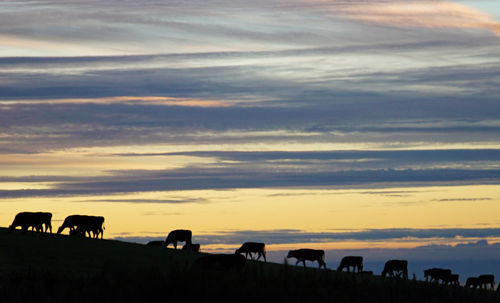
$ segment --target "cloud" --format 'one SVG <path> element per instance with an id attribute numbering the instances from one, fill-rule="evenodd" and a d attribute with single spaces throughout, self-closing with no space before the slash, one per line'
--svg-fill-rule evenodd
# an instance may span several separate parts
<path id="1" fill-rule="evenodd" d="M 349 231 L 321 232 L 315 233 L 292 229 L 265 230 L 257 231 L 250 230 L 230 231 L 219 231 L 213 234 L 204 234 L 194 236 L 197 243 L 201 243 L 202 245 L 217 244 L 237 245 L 247 241 L 259 241 L 268 244 L 318 243 L 326 242 L 347 241 L 395 241 L 407 239 L 422 240 L 439 238 L 455 240 L 459 239 L 475 238 L 500 237 L 500 228 L 486 228 L 474 229 L 466 228 L 432 229 L 371 229 L 359 231 Z M 488 245 L 486 239 L 474 242 L 466 243 L 455 246 L 423 246 L 416 248 L 420 250 L 442 248 L 483 247 Z M 146 240 L 135 237 L 128 239 L 143 243 Z"/>
<path id="2" fill-rule="evenodd" d="M 444 1 L 373 1 L 367 2 L 363 1 L 359 4 L 353 1 L 343 5 L 335 6 L 335 11 L 341 15 L 351 19 L 379 25 L 398 27 L 429 28 L 474 29 L 482 29 L 489 30 L 500 38 L 500 23 L 488 15 L 465 5 Z"/>
<path id="3" fill-rule="evenodd" d="M 432 201 L 445 202 L 469 202 L 484 201 L 493 200 L 490 198 L 448 198 L 446 199 L 440 199 L 434 200 Z"/>
<path id="4" fill-rule="evenodd" d="M 418 186 L 431 184 L 474 184 L 478 182 L 484 184 L 489 182 L 496 184 L 500 178 L 500 170 L 440 169 L 412 170 L 414 169 L 396 170 L 388 169 L 376 170 L 324 171 L 303 171 L 299 169 L 283 169 L 277 170 L 272 167 L 265 168 L 250 164 L 246 167 L 240 167 L 230 164 L 219 166 L 201 166 L 170 170 L 158 170 L 150 171 L 130 170 L 115 171 L 112 175 L 102 176 L 80 177 L 71 182 L 69 176 L 66 182 L 60 182 L 47 189 L 0 190 L 0 198 L 50 197 L 63 196 L 88 196 L 157 191 L 182 190 L 217 189 L 292 187 L 344 187 L 349 188 L 361 185 L 366 186 L 397 186 L 403 183 L 407 186 Z"/>
<path id="5" fill-rule="evenodd" d="M 82 200 L 77 202 L 92 203 L 121 203 L 142 204 L 174 204 L 197 203 L 207 203 L 208 201 L 203 198 L 181 198 L 177 199 L 96 199 Z"/>

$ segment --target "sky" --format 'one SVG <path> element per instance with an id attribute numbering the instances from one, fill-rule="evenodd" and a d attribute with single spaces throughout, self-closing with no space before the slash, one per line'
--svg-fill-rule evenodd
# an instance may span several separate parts
<path id="1" fill-rule="evenodd" d="M 328 266 L 335 267 L 343 254 L 362 254 L 376 268 L 392 257 L 408 258 L 418 276 L 422 268 L 447 264 L 464 274 L 477 275 L 488 269 L 500 275 L 500 4 L 495 0 L 455 1 L 385 0 L 147 1 L 2 1 L 0 10 L 0 226 L 9 226 L 18 211 L 51 211 L 55 227 L 69 214 L 105 215 L 105 238 L 143 243 L 164 238 L 171 229 L 184 228 L 193 230 L 193 238 L 206 251 L 231 251 L 245 241 L 264 241 L 274 261 L 281 262 L 288 249 L 307 247 L 326 249 Z"/>

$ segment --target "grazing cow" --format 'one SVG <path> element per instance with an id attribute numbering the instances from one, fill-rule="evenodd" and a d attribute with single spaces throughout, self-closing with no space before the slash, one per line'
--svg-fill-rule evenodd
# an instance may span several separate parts
<path id="1" fill-rule="evenodd" d="M 247 259 L 249 254 L 252 260 L 254 259 L 253 253 L 257 254 L 257 259 L 255 260 L 259 260 L 261 256 L 262 256 L 265 262 L 267 262 L 266 257 L 265 245 L 264 243 L 252 242 L 246 242 L 242 244 L 242 246 L 235 251 L 235 254 L 240 254 L 244 253 Z"/>
<path id="2" fill-rule="evenodd" d="M 146 244 L 149 246 L 156 246 L 163 247 L 165 242 L 163 241 L 150 241 Z"/>
<path id="3" fill-rule="evenodd" d="M 51 233 L 52 231 L 51 221 L 52 215 L 53 214 L 45 212 L 21 212 L 16 215 L 14 221 L 9 227 L 8 231 L 11 232 L 17 227 L 20 226 L 23 232 L 26 232 L 30 227 L 38 232 L 43 232 L 43 225 L 45 225 L 45 233 L 49 228 Z"/>
<path id="4" fill-rule="evenodd" d="M 491 286 L 491 289 L 494 289 L 495 285 L 495 282 L 494 275 L 490 274 L 486 274 L 484 275 L 480 275 L 478 278 L 479 285 L 481 288 L 488 289 L 488 286 Z"/>
<path id="5" fill-rule="evenodd" d="M 459 275 L 457 274 L 451 274 L 443 280 L 444 284 L 447 285 L 451 285 L 458 286 L 460 285 L 459 280 Z"/>
<path id="6" fill-rule="evenodd" d="M 183 246 L 182 250 L 184 251 L 188 251 L 199 252 L 200 250 L 200 244 L 197 244 L 187 243 Z"/>
<path id="7" fill-rule="evenodd" d="M 446 284 L 452 274 L 450 269 L 432 268 L 430 269 L 424 270 L 424 276 L 426 280 L 427 281 L 439 283 L 441 281 Z"/>
<path id="8" fill-rule="evenodd" d="M 177 247 L 177 242 L 186 242 L 186 244 L 191 244 L 192 234 L 191 230 L 184 230 L 178 229 L 180 230 L 174 230 L 169 233 L 165 241 L 165 247 L 168 247 L 169 243 L 173 243 L 175 250 Z"/>
<path id="9" fill-rule="evenodd" d="M 59 234 L 66 228 L 70 228 L 70 235 L 76 235 L 84 237 L 87 235 L 90 237 L 98 238 L 100 234 L 103 239 L 103 231 L 104 217 L 100 216 L 73 215 L 69 215 L 71 216 L 66 217 L 63 223 L 59 228 L 57 232 Z"/>
<path id="10" fill-rule="evenodd" d="M 45 231 L 46 233 L 49 229 L 51 234 L 52 232 L 52 224 L 51 226 L 52 213 L 46 212 L 37 212 L 37 217 L 38 215 L 42 223 L 45 227 Z"/>
<path id="11" fill-rule="evenodd" d="M 83 219 L 81 223 L 77 228 L 82 234 L 88 233 L 90 238 L 90 233 L 92 233 L 93 238 L 99 238 L 99 235 L 101 235 L 101 240 L 103 237 L 103 229 L 104 217 L 100 216 L 83 216 L 82 215 Z"/>
<path id="12" fill-rule="evenodd" d="M 204 270 L 209 269 L 234 270 L 239 271 L 244 267 L 246 260 L 242 255 L 236 254 L 210 254 L 197 258 L 192 266 L 198 267 Z"/>
<path id="13" fill-rule="evenodd" d="M 290 250 L 288 253 L 287 258 L 295 258 L 297 259 L 296 266 L 299 262 L 303 262 L 304 269 L 306 267 L 305 263 L 306 259 L 308 261 L 313 261 L 311 262 L 317 261 L 320 269 L 322 265 L 326 270 L 326 264 L 324 261 L 324 254 L 325 256 L 324 250 L 304 249 L 300 249 L 296 250 Z"/>
<path id="14" fill-rule="evenodd" d="M 480 286 L 479 279 L 478 277 L 471 277 L 467 278 L 465 286 L 467 288 L 471 287 L 475 289 L 476 288 Z"/>
<path id="15" fill-rule="evenodd" d="M 391 277 L 401 277 L 407 279 L 408 279 L 408 272 L 407 268 L 408 262 L 407 260 L 390 260 L 385 263 L 385 264 L 384 268 L 382 272 L 382 276 L 385 277 L 388 275 Z"/>
<path id="16" fill-rule="evenodd" d="M 350 272 L 350 268 L 352 267 L 354 273 L 356 269 L 356 267 L 359 274 L 363 269 L 363 257 L 359 256 L 347 256 L 342 258 L 340 265 L 338 266 L 337 271 L 342 271 L 345 267 L 347 270 L 347 272 Z"/>

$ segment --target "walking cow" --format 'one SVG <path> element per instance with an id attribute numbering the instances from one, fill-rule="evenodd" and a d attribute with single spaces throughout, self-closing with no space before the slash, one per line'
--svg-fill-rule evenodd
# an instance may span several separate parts
<path id="1" fill-rule="evenodd" d="M 319 268 L 324 267 L 325 270 L 326 268 L 326 264 L 324 261 L 324 254 L 325 256 L 324 250 L 304 249 L 300 249 L 296 250 L 290 250 L 288 253 L 287 258 L 296 258 L 297 260 L 296 265 L 300 262 L 302 262 L 305 269 L 306 266 L 305 261 L 313 261 L 311 262 L 317 261 L 319 265 Z"/>
<path id="2" fill-rule="evenodd" d="M 252 242 L 246 242 L 242 244 L 242 246 L 235 251 L 235 254 L 240 254 L 244 253 L 247 259 L 249 254 L 251 256 L 250 257 L 253 261 L 253 253 L 257 254 L 257 259 L 255 260 L 259 260 L 261 256 L 262 256 L 265 262 L 267 262 L 266 258 L 265 245 L 264 243 Z"/>

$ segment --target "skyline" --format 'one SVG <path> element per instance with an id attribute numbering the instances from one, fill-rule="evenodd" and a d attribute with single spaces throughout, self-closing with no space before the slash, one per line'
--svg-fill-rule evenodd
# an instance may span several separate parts
<path id="1" fill-rule="evenodd" d="M 500 184 L 500 5 L 493 0 L 455 1 L 274 0 L 270 1 L 81 1 L 8 1 L 0 5 L 0 224 L 8 226 L 18 211 L 53 211 L 55 226 L 69 214 L 84 213 L 106 216 L 105 237 L 138 242 L 161 238 L 175 228 L 190 228 L 207 250 L 232 249 L 245 240 L 267 239 L 271 251 L 302 245 L 327 248 L 332 255 L 337 250 L 406 250 L 454 248 L 464 257 L 478 246 L 497 253 L 500 238 Z M 500 265 L 500 258 L 491 253 L 488 258 Z"/>

